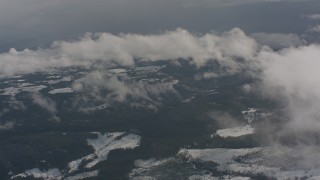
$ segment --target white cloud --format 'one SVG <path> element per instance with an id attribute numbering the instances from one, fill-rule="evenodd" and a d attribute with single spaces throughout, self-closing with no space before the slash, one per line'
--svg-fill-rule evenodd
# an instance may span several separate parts
<path id="1" fill-rule="evenodd" d="M 244 92 L 249 93 L 251 92 L 253 88 L 252 87 L 250 84 L 246 84 L 241 87 L 241 88 Z"/>
<path id="2" fill-rule="evenodd" d="M 282 133 L 288 133 L 299 134 L 299 139 L 305 143 L 308 137 L 304 136 L 305 133 L 319 132 L 320 128 L 320 94 L 319 90 L 320 86 L 320 75 L 319 71 L 320 63 L 319 59 L 320 55 L 320 45 L 311 45 L 309 46 L 303 46 L 296 48 L 291 48 L 285 49 L 277 53 L 269 51 L 261 52 L 258 57 L 263 72 L 261 77 L 262 81 L 262 91 L 269 97 L 271 97 L 285 104 L 288 111 L 288 115 L 290 119 Z M 310 142 L 315 139 L 309 138 Z"/>
<path id="3" fill-rule="evenodd" d="M 121 34 L 118 36 L 107 33 L 87 34 L 79 40 L 71 42 L 63 41 L 55 41 L 50 48 L 33 50 L 26 49 L 22 51 L 18 51 L 13 49 L 6 53 L 0 54 L 0 77 L 9 76 L 22 73 L 30 73 L 42 71 L 47 71 L 54 68 L 77 66 L 90 67 L 94 64 L 114 64 L 128 66 L 134 65 L 134 58 L 140 58 L 151 61 L 164 60 L 174 60 L 180 58 L 191 58 L 193 63 L 199 66 L 205 65 L 209 60 L 214 59 L 219 60 L 222 65 L 230 68 L 230 71 L 235 71 L 239 66 L 232 60 L 236 58 L 251 59 L 255 55 L 257 46 L 254 40 L 246 35 L 242 30 L 237 28 L 219 35 L 213 34 L 195 35 L 183 29 L 178 29 L 174 31 L 168 31 L 161 34 L 146 35 L 130 34 Z"/>

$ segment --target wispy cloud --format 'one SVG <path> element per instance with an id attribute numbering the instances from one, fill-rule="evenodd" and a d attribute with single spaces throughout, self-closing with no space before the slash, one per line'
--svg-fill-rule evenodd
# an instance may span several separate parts
<path id="1" fill-rule="evenodd" d="M 9 130 L 13 128 L 14 128 L 15 123 L 11 121 L 5 123 L 1 125 L 0 126 L 0 130 Z"/>
<path id="2" fill-rule="evenodd" d="M 320 14 L 312 14 L 308 15 L 303 15 L 303 17 L 311 20 L 320 20 Z"/>
<path id="3" fill-rule="evenodd" d="M 140 108 L 144 108 L 157 110 L 157 106 L 161 105 L 160 96 L 168 93 L 174 94 L 178 94 L 173 87 L 176 81 L 172 79 L 165 79 L 161 82 L 151 83 L 145 82 L 140 80 L 132 79 L 129 77 L 119 77 L 115 75 L 111 75 L 106 73 L 102 71 L 97 70 L 88 74 L 82 78 L 76 80 L 73 84 L 73 88 L 76 92 L 81 94 L 85 94 L 85 96 L 81 96 L 76 100 L 80 101 L 89 102 L 93 100 L 98 101 L 102 103 L 112 104 L 117 103 L 125 103 L 130 106 Z M 85 98 L 89 96 L 89 99 Z"/>
<path id="4" fill-rule="evenodd" d="M 32 95 L 31 93 L 31 98 L 34 104 L 35 104 L 46 110 L 52 115 L 52 119 L 55 121 L 59 121 L 60 120 L 59 117 L 56 116 L 57 112 L 58 112 L 56 107 L 56 103 L 52 100 L 38 93 L 33 93 Z"/>

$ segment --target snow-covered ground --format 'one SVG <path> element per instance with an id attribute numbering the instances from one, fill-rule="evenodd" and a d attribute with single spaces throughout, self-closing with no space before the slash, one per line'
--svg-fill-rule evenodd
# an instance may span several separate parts
<path id="1" fill-rule="evenodd" d="M 56 77 L 61 79 L 49 78 L 51 79 L 47 81 L 43 81 L 45 82 L 52 85 L 53 84 L 57 84 L 61 82 L 68 82 L 72 81 L 72 77 L 70 76 L 65 77 L 61 78 L 59 77 L 61 76 L 54 76 L 52 77 Z"/>
<path id="2" fill-rule="evenodd" d="M 97 133 L 98 137 L 97 139 L 88 139 L 88 145 L 92 146 L 95 152 L 79 159 L 72 161 L 68 164 L 69 168 L 69 173 L 76 171 L 82 166 L 87 169 L 91 169 L 92 168 L 100 162 L 103 161 L 107 160 L 108 155 L 110 151 L 117 149 L 133 149 L 139 146 L 140 144 L 141 137 L 137 135 L 133 134 L 127 134 L 124 132 L 118 132 L 114 133 L 104 133 L 106 134 Z"/>
<path id="3" fill-rule="evenodd" d="M 142 179 L 146 178 L 149 179 L 145 176 L 143 176 L 141 175 L 147 172 L 151 169 L 155 167 L 156 168 L 167 163 L 168 162 L 174 160 L 173 158 L 169 158 L 157 160 L 154 158 L 149 158 L 151 159 L 143 160 L 137 160 L 134 162 L 135 168 L 129 174 L 130 179 Z"/>
<path id="4" fill-rule="evenodd" d="M 140 159 L 135 161 L 134 163 L 135 167 L 128 175 L 131 180 L 151 180 L 158 179 L 154 176 L 161 175 L 158 168 L 164 167 L 162 168 L 166 168 L 167 165 L 171 163 L 174 163 L 175 159 L 174 157 L 170 157 L 172 158 L 158 159 L 152 158 L 144 160 Z M 155 171 L 157 175 L 156 175 L 151 171 Z"/>
<path id="5" fill-rule="evenodd" d="M 58 79 L 62 77 L 59 75 L 55 75 L 57 76 L 51 75 L 53 76 L 48 76 L 45 78 L 50 79 Z"/>
<path id="6" fill-rule="evenodd" d="M 187 98 L 180 102 L 186 103 L 190 103 L 195 97 L 196 96 L 191 96 L 193 97 Z"/>
<path id="7" fill-rule="evenodd" d="M 74 92 L 72 88 L 58 88 L 60 89 L 55 89 L 48 92 L 50 94 L 59 94 L 66 93 L 70 93 Z"/>
<path id="8" fill-rule="evenodd" d="M 85 159 L 90 161 L 84 166 L 87 168 L 91 168 L 93 167 L 100 162 L 106 160 L 110 151 L 112 150 L 119 149 L 133 149 L 139 146 L 140 144 L 141 137 L 137 135 L 133 134 L 127 134 L 126 136 L 125 132 L 121 132 L 123 133 L 107 133 L 102 135 L 101 133 L 98 134 L 98 138 L 96 139 L 88 139 L 88 145 L 92 146 L 95 151 L 95 153 L 87 156 L 86 157 Z"/>
<path id="9" fill-rule="evenodd" d="M 236 180 L 250 180 L 250 178 L 243 176 L 220 175 L 215 175 L 210 171 L 198 169 L 193 165 L 187 161 L 183 160 L 179 157 L 174 157 L 162 159 L 157 160 L 153 158 L 145 160 L 136 160 L 134 164 L 136 168 L 134 168 L 129 174 L 129 179 L 134 180 L 143 180 L 148 179 L 152 180 L 159 179 L 177 179 L 200 180 L 231 180 L 229 179 Z"/>
<path id="10" fill-rule="evenodd" d="M 108 72 L 114 74 L 118 74 L 125 73 L 128 71 L 125 69 L 118 68 L 116 69 L 109 69 Z"/>
<path id="11" fill-rule="evenodd" d="M 85 112 L 89 112 L 101 110 L 105 109 L 111 106 L 108 104 L 102 104 L 97 106 L 91 107 L 89 107 L 81 108 L 80 111 Z"/>
<path id="12" fill-rule="evenodd" d="M 2 91 L 2 93 L 0 95 L 13 96 L 22 92 L 38 92 L 42 90 L 43 89 L 47 88 L 47 86 L 43 85 L 36 85 L 24 83 L 23 83 L 17 87 L 10 87 L 2 89 L 0 91 Z"/>
<path id="13" fill-rule="evenodd" d="M 214 135 L 219 136 L 223 138 L 234 137 L 238 137 L 246 135 L 254 134 L 254 128 L 249 125 L 245 125 L 247 126 L 239 127 L 230 128 L 222 129 L 218 130 L 215 134 L 211 135 L 211 137 L 216 136 Z"/>
<path id="14" fill-rule="evenodd" d="M 77 173 L 80 169 L 91 169 L 95 167 L 99 163 L 106 160 L 110 151 L 117 149 L 133 149 L 139 146 L 140 144 L 141 137 L 135 134 L 130 134 L 123 132 L 107 133 L 103 134 L 99 133 L 96 133 L 98 137 L 95 139 L 87 139 L 88 145 L 92 147 L 95 152 L 84 157 L 72 161 L 68 163 L 68 167 L 65 170 L 61 171 L 57 168 L 53 168 L 46 171 L 42 171 L 37 168 L 31 169 L 17 175 L 11 176 L 11 179 L 24 178 L 30 177 L 37 178 L 52 180 L 59 180 L 61 179 L 74 180 L 90 178 L 98 176 L 99 172 L 98 170 L 88 171 L 90 172 Z"/>
<path id="15" fill-rule="evenodd" d="M 167 67 L 165 66 L 167 65 L 163 65 L 161 66 L 143 66 L 137 67 L 136 66 L 135 71 L 141 71 L 150 73 L 154 73 L 157 72 L 163 68 Z"/>
<path id="16" fill-rule="evenodd" d="M 93 171 L 87 172 L 77 174 L 73 176 L 70 176 L 63 179 L 67 180 L 78 180 L 91 178 L 95 177 L 99 175 L 99 171 L 97 170 Z"/>
<path id="17" fill-rule="evenodd" d="M 213 95 L 219 93 L 219 91 L 218 93 L 216 89 L 212 89 L 210 90 L 205 90 L 200 93 L 203 95 Z"/>
<path id="18" fill-rule="evenodd" d="M 158 166 L 167 162 L 173 159 L 171 158 L 157 160 L 154 158 L 149 158 L 151 159 L 143 160 L 136 160 L 134 163 L 135 166 L 141 168 L 148 168 L 156 166 Z"/>
<path id="19" fill-rule="evenodd" d="M 31 177 L 39 179 L 48 180 L 63 180 L 61 179 L 68 180 L 78 180 L 91 178 L 95 177 L 99 175 L 99 171 L 98 170 L 87 172 L 80 173 L 75 175 L 66 177 L 66 176 L 61 174 L 63 173 L 58 169 L 56 168 L 50 169 L 46 171 L 41 171 L 40 169 L 36 168 L 28 170 L 25 171 L 25 172 L 11 177 L 11 179 L 18 179 Z"/>
<path id="20" fill-rule="evenodd" d="M 178 153 L 178 155 L 181 155 L 186 157 L 191 160 L 208 161 L 214 162 L 218 164 L 223 167 L 224 167 L 231 163 L 234 163 L 234 159 L 238 157 L 243 157 L 250 154 L 256 153 L 262 150 L 262 148 L 258 148 L 238 149 L 230 149 L 219 148 L 215 149 L 181 149 Z"/>
<path id="21" fill-rule="evenodd" d="M 232 149 L 225 148 L 203 149 L 181 149 L 176 156 L 158 160 L 152 158 L 145 160 L 135 160 L 135 168 L 129 174 L 129 179 L 135 180 L 144 179 L 155 179 L 175 176 L 181 179 L 198 180 L 231 180 L 248 180 L 260 177 L 273 178 L 281 180 L 294 179 L 318 180 L 320 177 L 320 168 L 316 166 L 307 168 L 306 166 L 300 164 L 304 156 L 299 150 L 288 148 L 281 149 L 273 147 L 258 147 L 254 148 Z"/>
<path id="22" fill-rule="evenodd" d="M 36 168 L 28 170 L 25 171 L 25 172 L 11 177 L 11 179 L 15 179 L 20 178 L 18 179 L 30 177 L 37 178 L 39 178 L 47 180 L 58 180 L 62 179 L 62 176 L 60 170 L 56 168 L 50 169 L 46 171 L 41 171 L 40 169 Z"/>
<path id="23" fill-rule="evenodd" d="M 225 175 L 227 176 L 216 177 L 210 174 L 206 174 L 204 175 L 195 175 L 188 177 L 188 180 L 250 180 L 252 179 L 248 177 L 236 176 L 229 176 Z"/>
<path id="24" fill-rule="evenodd" d="M 268 163 L 264 164 L 258 163 L 258 159 L 262 162 L 276 161 L 276 159 L 271 159 L 273 153 L 280 153 L 276 150 L 271 148 L 258 148 L 236 149 L 221 149 L 183 149 L 179 151 L 178 155 L 183 156 L 187 158 L 191 161 L 199 162 L 212 162 L 217 164 L 217 171 L 223 172 L 234 173 L 244 175 L 258 175 L 260 174 L 278 179 L 293 179 L 297 178 L 316 179 L 320 176 L 320 168 L 312 169 L 298 169 L 285 170 L 280 167 L 269 167 Z M 299 156 L 299 154 L 295 154 L 292 156 Z"/>

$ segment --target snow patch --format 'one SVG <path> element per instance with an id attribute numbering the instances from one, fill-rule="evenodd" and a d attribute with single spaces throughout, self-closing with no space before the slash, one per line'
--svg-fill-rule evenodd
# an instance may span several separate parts
<path id="1" fill-rule="evenodd" d="M 109 73 L 118 74 L 125 73 L 128 71 L 126 69 L 122 69 L 118 68 L 119 69 L 112 69 L 108 70 Z"/>
<path id="2" fill-rule="evenodd" d="M 221 129 L 216 132 L 217 133 L 210 136 L 213 137 L 215 135 L 219 136 L 223 138 L 234 137 L 239 137 L 241 136 L 254 134 L 254 128 L 253 128 L 249 125 L 248 125 L 241 127 L 237 127 L 231 128 Z"/>
<path id="3" fill-rule="evenodd" d="M 8 88 L 2 89 L 3 94 L 2 92 L 0 95 L 10 96 L 14 96 L 19 93 L 20 93 L 20 89 L 19 88 L 9 87 Z"/>
<path id="4" fill-rule="evenodd" d="M 88 155 L 79 159 L 72 161 L 68 163 L 68 167 L 64 170 L 60 172 L 57 168 L 50 169 L 47 171 L 42 171 L 37 168 L 27 170 L 23 173 L 17 175 L 11 176 L 11 179 L 32 177 L 37 178 L 47 179 L 54 180 L 58 180 L 62 179 L 73 180 L 85 179 L 94 177 L 98 176 L 99 172 L 98 170 L 76 174 L 74 175 L 80 168 L 90 169 L 100 162 L 106 160 L 110 151 L 117 149 L 133 149 L 139 146 L 140 144 L 141 137 L 135 134 L 130 134 L 123 132 L 108 133 L 102 134 L 99 132 L 95 133 L 98 137 L 95 139 L 87 139 L 87 144 L 93 147 L 94 153 Z"/>
<path id="5" fill-rule="evenodd" d="M 155 180 L 157 179 L 150 176 L 139 176 L 130 178 L 132 180 Z"/>
<path id="6" fill-rule="evenodd" d="M 93 168 L 95 166 L 99 163 L 106 160 L 110 151 L 117 149 L 133 149 L 139 146 L 140 144 L 141 137 L 137 135 L 133 134 L 127 134 L 124 132 L 117 132 L 115 133 L 104 133 L 106 134 L 97 133 L 98 137 L 97 139 L 88 139 L 88 145 L 92 146 L 95 152 L 79 159 L 71 162 L 69 164 L 69 172 L 73 172 L 79 169 L 80 166 L 82 165 L 87 169 Z"/>
<path id="7" fill-rule="evenodd" d="M 157 160 L 154 158 L 149 158 L 151 159 L 143 160 L 136 160 L 134 163 L 135 166 L 141 168 L 148 168 L 158 166 L 163 164 L 173 159 L 171 158 L 164 159 L 158 160 Z"/>
<path id="8" fill-rule="evenodd" d="M 15 79 L 22 78 L 22 76 L 21 75 L 18 75 L 10 77 L 11 79 Z"/>
<path id="9" fill-rule="evenodd" d="M 163 68 L 167 67 L 165 66 L 167 65 L 163 65 L 161 66 L 145 66 L 137 67 L 136 66 L 135 71 L 142 71 L 151 73 L 155 73 L 162 69 Z"/>
<path id="10" fill-rule="evenodd" d="M 214 95 L 220 93 L 215 90 L 217 89 L 212 89 L 210 90 L 205 90 L 201 92 L 201 95 Z"/>
<path id="11" fill-rule="evenodd" d="M 25 172 L 11 177 L 11 179 L 22 178 L 32 177 L 35 178 L 41 178 L 47 180 L 58 180 L 62 179 L 62 176 L 60 170 L 56 168 L 50 169 L 47 171 L 41 171 L 40 169 L 36 168 L 28 170 L 25 171 Z"/>
<path id="12" fill-rule="evenodd" d="M 135 180 L 153 179 L 157 179 L 153 177 L 146 174 L 152 170 L 153 169 L 155 169 L 161 166 L 165 166 L 165 164 L 171 161 L 174 161 L 174 158 L 169 158 L 157 160 L 154 158 L 149 158 L 151 159 L 143 160 L 136 160 L 134 163 L 134 164 L 136 168 L 132 169 L 132 170 L 129 174 L 129 179 Z"/>
<path id="13" fill-rule="evenodd" d="M 191 97 L 186 99 L 180 102 L 186 103 L 189 103 L 196 97 L 194 96 Z"/>
<path id="14" fill-rule="evenodd" d="M 102 105 L 91 107 L 81 108 L 80 111 L 84 112 L 88 112 L 101 110 L 106 109 L 111 106 L 108 104 L 100 104 Z"/>
<path id="15" fill-rule="evenodd" d="M 96 177 L 99 175 L 99 171 L 97 170 L 93 171 L 81 173 L 73 176 L 66 177 L 65 180 L 78 180 L 85 179 L 89 178 Z"/>
<path id="16" fill-rule="evenodd" d="M 48 76 L 45 78 L 50 79 L 58 79 L 62 77 L 60 76 Z"/>
<path id="17" fill-rule="evenodd" d="M 57 94 L 70 93 L 75 92 L 70 88 L 58 88 L 60 89 L 55 89 L 48 92 L 50 94 Z"/>
<path id="18" fill-rule="evenodd" d="M 204 174 L 206 175 L 194 175 L 189 177 L 188 179 L 191 180 L 250 180 L 252 179 L 248 177 L 236 176 L 230 176 L 228 175 L 219 177 L 215 177 L 209 174 Z"/>
<path id="19" fill-rule="evenodd" d="M 252 154 L 256 153 L 262 150 L 262 148 L 256 148 L 236 149 L 232 149 L 218 148 L 216 149 L 181 149 L 178 153 L 178 155 L 181 155 L 186 157 L 191 160 L 197 160 L 201 161 L 206 162 L 210 161 L 218 164 L 222 167 L 224 167 L 228 165 L 228 164 L 235 163 L 235 158 L 239 157 L 243 157 Z"/>
<path id="20" fill-rule="evenodd" d="M 68 163 L 68 167 L 69 169 L 68 173 L 72 173 L 78 170 L 78 168 L 80 165 L 82 161 L 82 159 L 77 159 L 79 160 L 75 160 Z"/>
<path id="21" fill-rule="evenodd" d="M 21 90 L 25 92 L 38 92 L 42 90 L 43 89 L 47 88 L 47 86 L 43 85 L 39 85 L 37 86 L 31 86 L 23 87 Z"/>
<path id="22" fill-rule="evenodd" d="M 69 82 L 73 79 L 72 78 L 71 76 L 66 76 L 68 77 L 64 77 L 60 79 L 52 79 L 46 82 L 49 84 L 57 84 L 61 82 Z M 57 76 L 55 77 L 59 77 L 61 76 Z"/>
<path id="23" fill-rule="evenodd" d="M 21 85 L 23 86 L 17 87 L 10 87 L 0 90 L 4 93 L 1 93 L 0 95 L 12 96 L 16 96 L 15 95 L 20 93 L 21 92 L 38 92 L 42 90 L 43 89 L 47 88 L 47 86 L 43 85 L 31 86 L 27 86 L 26 82 L 25 84 Z M 30 83 L 29 85 L 31 85 Z"/>
<path id="24" fill-rule="evenodd" d="M 205 175 L 193 175 L 189 177 L 188 176 L 188 180 L 217 180 L 217 178 L 212 176 L 213 175 L 207 174 Z"/>
<path id="25" fill-rule="evenodd" d="M 272 161 L 276 161 L 276 159 L 272 159 L 273 156 L 279 154 L 278 150 L 275 150 L 271 148 L 248 148 L 244 149 L 181 149 L 178 153 L 178 155 L 185 157 L 192 162 L 212 162 L 217 164 L 217 170 L 221 172 L 233 173 L 237 174 L 246 175 L 259 175 L 259 174 L 278 179 L 299 179 L 303 178 L 308 179 L 317 179 L 320 175 L 320 168 L 316 169 L 295 169 L 285 170 L 280 167 L 273 166 L 269 167 L 268 162 Z M 294 154 L 291 156 L 298 156 L 298 154 Z M 288 152 L 282 152 L 286 154 Z M 261 163 L 258 162 L 265 162 Z"/>
<path id="26" fill-rule="evenodd" d="M 29 83 L 23 83 L 19 84 L 19 88 L 20 87 L 33 86 L 35 84 Z"/>

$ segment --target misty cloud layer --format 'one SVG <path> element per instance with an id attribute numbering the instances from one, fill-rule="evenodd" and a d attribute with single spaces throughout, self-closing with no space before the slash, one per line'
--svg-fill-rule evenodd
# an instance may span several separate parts
<path id="1" fill-rule="evenodd" d="M 201 35 L 195 35 L 183 29 L 178 29 L 174 31 L 168 31 L 162 34 L 147 35 L 129 34 L 122 34 L 118 36 L 107 33 L 91 34 L 87 34 L 79 40 L 71 42 L 63 41 L 57 41 L 52 44 L 50 48 L 33 50 L 26 49 L 22 51 L 18 51 L 12 48 L 9 52 L 0 54 L 0 76 L 4 77 L 19 74 L 47 71 L 51 69 L 78 66 L 86 67 L 88 68 L 97 63 L 108 65 L 116 64 L 114 65 L 133 66 L 135 63 L 135 59 L 142 59 L 147 61 L 174 60 L 180 58 L 191 59 L 192 62 L 198 66 L 203 66 L 209 61 L 214 59 L 220 61 L 221 65 L 229 68 L 231 72 L 237 71 L 238 66 L 233 59 L 240 58 L 247 60 L 252 59 L 256 52 L 257 48 L 256 42 L 245 34 L 242 30 L 236 28 L 228 32 L 218 35 L 212 33 Z"/>
<path id="2" fill-rule="evenodd" d="M 260 79 L 255 86 L 246 85 L 250 91 L 258 91 L 266 97 L 277 101 L 285 106 L 289 120 L 281 131 L 276 133 L 279 136 L 291 134 L 296 135 L 298 144 L 317 145 L 317 139 L 309 137 L 309 133 L 318 133 L 320 129 L 320 95 L 319 91 L 320 77 L 319 69 L 320 45 L 316 44 L 307 45 L 299 36 L 292 34 L 268 34 L 264 33 L 254 34 L 253 38 L 247 35 L 240 28 L 235 28 L 229 31 L 221 33 L 193 34 L 184 29 L 178 29 L 174 31 L 168 31 L 158 34 L 143 35 L 137 34 L 125 34 L 115 35 L 108 33 L 87 34 L 75 41 L 56 41 L 48 48 L 40 48 L 36 50 L 27 49 L 20 51 L 13 49 L 0 55 L 0 66 L 1 78 L 15 75 L 49 71 L 55 69 L 78 66 L 90 69 L 92 72 L 73 82 L 73 90 L 78 93 L 88 94 L 104 103 L 116 102 L 121 103 L 133 99 L 131 106 L 146 106 L 154 110 L 161 102 L 155 99 L 168 92 L 175 93 L 174 81 L 169 81 L 151 84 L 123 77 L 113 76 L 104 72 L 104 67 L 110 67 L 121 66 L 134 67 L 137 61 L 174 61 L 180 58 L 188 59 L 190 63 L 198 67 L 204 66 L 209 62 L 214 60 L 227 70 L 225 74 L 231 75 L 246 70 L 256 79 Z M 54 102 L 39 95 L 32 95 L 33 102 L 45 109 L 55 117 L 56 109 Z M 266 45 L 277 48 L 281 50 L 274 50 Z M 80 99 L 81 102 L 87 99 Z M 284 40 L 279 43 L 279 39 Z"/>

